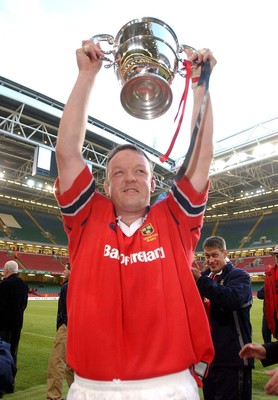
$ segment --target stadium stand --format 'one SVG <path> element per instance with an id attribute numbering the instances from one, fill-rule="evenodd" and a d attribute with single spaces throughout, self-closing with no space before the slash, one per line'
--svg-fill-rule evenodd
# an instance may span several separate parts
<path id="1" fill-rule="evenodd" d="M 22 253 L 18 252 L 15 258 L 25 270 L 34 271 L 41 271 L 47 274 L 52 274 L 54 275 L 62 273 L 64 269 L 64 265 L 60 261 L 60 259 L 52 256 L 42 254 Z"/>
<path id="2" fill-rule="evenodd" d="M 231 249 L 238 249 L 240 245 L 243 238 L 247 236 L 249 232 L 252 228 L 255 222 L 252 217 L 243 221 L 239 220 L 224 220 L 213 222 L 208 222 L 210 223 L 205 222 L 202 230 L 201 237 L 197 247 L 197 251 L 202 251 L 202 244 L 206 237 L 214 235 L 222 236 L 226 239 L 228 248 Z"/>
<path id="3" fill-rule="evenodd" d="M 45 215 L 44 213 L 37 211 L 29 211 L 30 214 L 39 225 L 41 229 L 43 235 L 55 244 L 67 245 L 67 237 L 63 228 L 62 221 L 58 217 L 58 216 L 53 214 L 49 214 Z"/>
<path id="4" fill-rule="evenodd" d="M 251 218 L 242 220 L 236 220 L 220 221 L 217 231 L 217 235 L 224 237 L 227 241 L 227 245 L 229 249 L 238 249 L 241 244 L 243 239 L 248 236 L 249 233 L 255 225 L 257 218 Z"/>
<path id="5" fill-rule="evenodd" d="M 50 242 L 47 240 L 45 240 L 40 231 L 33 221 L 27 216 L 23 209 L 18 208 L 14 208 L 1 204 L 0 209 L 1 214 L 8 216 L 12 216 L 19 226 L 20 227 L 10 227 L 8 236 L 4 230 L 0 230 L 0 237 L 4 238 L 8 238 L 18 240 L 25 240 L 31 242 Z"/>
<path id="6" fill-rule="evenodd" d="M 19 265 L 19 270 L 28 272 L 32 271 L 42 273 L 57 275 L 61 275 L 64 269 L 64 265 L 68 260 L 65 256 L 62 260 L 58 257 L 54 257 L 50 255 L 38 254 L 31 253 L 11 252 L 14 254 L 12 257 L 9 251 L 0 251 L 0 258 L 1 268 L 3 268 L 3 265 L 8 261 L 12 259 L 16 260 Z"/>
<path id="7" fill-rule="evenodd" d="M 2 269 L 4 264 L 8 261 L 13 259 L 15 258 L 7 253 L 9 252 L 4 251 L 0 251 L 0 268 Z"/>
<path id="8" fill-rule="evenodd" d="M 58 297 L 60 293 L 61 286 L 56 284 L 37 284 L 33 282 L 28 282 L 29 290 L 29 297 Z"/>
<path id="9" fill-rule="evenodd" d="M 49 214 L 37 211 L 22 209 L 1 204 L 0 205 L 0 216 L 13 217 L 19 227 L 11 226 L 13 227 L 9 227 L 9 235 L 3 228 L 3 221 L 2 224 L 2 229 L 0 229 L 0 238 L 8 238 L 17 240 L 21 240 L 38 243 L 42 243 L 67 245 L 67 239 L 63 227 L 62 222 L 57 215 Z"/>
<path id="10" fill-rule="evenodd" d="M 226 239 L 229 250 L 247 249 L 253 247 L 260 247 L 264 246 L 273 247 L 278 243 L 278 213 L 274 213 L 253 217 L 228 220 L 223 220 L 211 222 L 205 222 L 201 233 L 201 237 L 196 250 L 198 252 L 202 252 L 202 244 L 206 237 L 214 235 L 222 236 Z"/>
<path id="11" fill-rule="evenodd" d="M 275 214 L 268 214 L 264 215 L 260 223 L 257 227 L 253 234 L 252 239 L 250 242 L 250 245 L 253 246 L 269 245 L 273 246 L 274 243 L 274 245 L 278 243 L 278 228 L 277 230 L 278 217 L 277 213 L 273 213 Z"/>
<path id="12" fill-rule="evenodd" d="M 236 267 L 244 269 L 247 272 L 252 274 L 257 273 L 265 273 L 265 272 L 268 267 L 268 266 L 273 264 L 273 257 L 271 256 L 263 256 L 259 257 L 245 257 L 231 258 L 231 260 Z"/>

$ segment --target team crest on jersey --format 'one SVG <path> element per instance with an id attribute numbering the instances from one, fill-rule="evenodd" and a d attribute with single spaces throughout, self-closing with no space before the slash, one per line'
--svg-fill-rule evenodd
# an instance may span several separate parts
<path id="1" fill-rule="evenodd" d="M 153 234 L 154 230 L 153 226 L 150 223 L 146 225 L 141 229 L 142 234 L 145 236 L 147 236 Z"/>
<path id="2" fill-rule="evenodd" d="M 143 241 L 150 242 L 156 240 L 158 235 L 155 231 L 151 223 L 146 224 L 148 225 L 143 226 L 143 229 L 142 227 L 141 232 L 144 237 Z"/>

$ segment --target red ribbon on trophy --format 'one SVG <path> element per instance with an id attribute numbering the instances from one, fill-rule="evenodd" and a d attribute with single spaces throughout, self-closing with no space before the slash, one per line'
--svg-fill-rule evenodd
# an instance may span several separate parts
<path id="1" fill-rule="evenodd" d="M 160 159 L 161 162 L 165 162 L 168 158 L 173 148 L 178 135 L 182 124 L 188 93 L 190 80 L 192 72 L 192 66 L 190 61 L 184 59 L 183 64 L 184 66 L 186 71 L 186 75 L 185 88 L 180 101 L 178 111 L 175 117 L 174 122 L 175 122 L 179 114 L 182 105 L 182 110 L 178 124 L 178 125 L 175 132 L 169 147 L 167 151 Z"/>

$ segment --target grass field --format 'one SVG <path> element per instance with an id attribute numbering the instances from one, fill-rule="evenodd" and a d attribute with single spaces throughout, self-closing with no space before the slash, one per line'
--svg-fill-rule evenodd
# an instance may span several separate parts
<path id="1" fill-rule="evenodd" d="M 48 359 L 55 333 L 57 305 L 57 301 L 53 300 L 47 301 L 30 301 L 26 310 L 19 350 L 18 359 L 18 372 L 16 378 L 16 392 L 12 394 L 3 396 L 8 400 L 46 400 L 46 376 Z M 253 400 L 261 400 L 269 398 L 264 392 L 263 387 L 269 378 L 265 374 L 266 368 L 263 368 L 260 362 L 255 360 L 255 368 L 253 372 Z M 253 328 L 253 341 L 260 343 L 262 342 L 261 332 L 262 302 L 255 297 L 252 309 L 251 316 Z M 65 383 L 64 388 L 64 397 L 66 396 L 67 388 Z"/>

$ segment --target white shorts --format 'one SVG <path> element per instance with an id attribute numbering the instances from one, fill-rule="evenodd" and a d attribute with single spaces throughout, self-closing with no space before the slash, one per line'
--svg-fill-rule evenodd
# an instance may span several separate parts
<path id="1" fill-rule="evenodd" d="M 70 387 L 67 397 L 67 400 L 200 400 L 197 383 L 188 369 L 181 372 L 160 377 L 142 380 L 128 381 L 123 381 L 116 379 L 112 381 L 95 381 L 82 378 L 75 374 L 74 382 Z"/>

